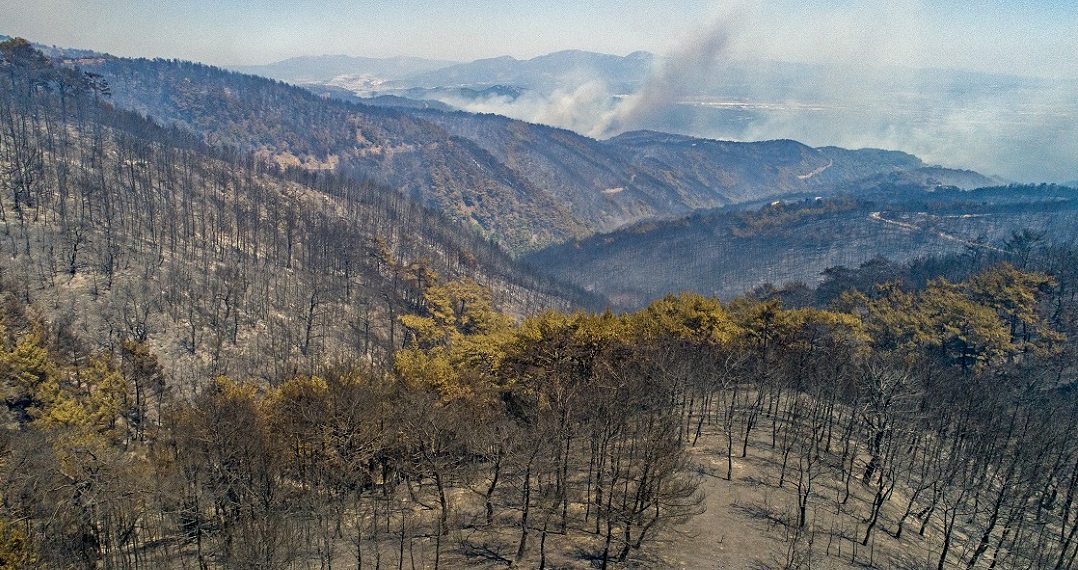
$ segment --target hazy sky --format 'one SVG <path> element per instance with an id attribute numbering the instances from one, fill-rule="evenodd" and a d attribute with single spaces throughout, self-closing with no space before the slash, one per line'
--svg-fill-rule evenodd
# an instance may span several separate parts
<path id="1" fill-rule="evenodd" d="M 1071 0 L 874 0 L 863 1 L 715 0 L 472 0 L 467 2 L 412 0 L 268 0 L 0 0 L 0 33 L 19 36 L 47 44 L 94 49 L 120 55 L 190 59 L 218 65 L 265 63 L 296 55 L 343 54 L 381 57 L 403 55 L 460 60 L 506 55 L 524 58 L 569 48 L 624 54 L 641 49 L 662 53 L 675 49 L 686 37 L 720 25 L 729 35 L 729 54 L 734 57 L 806 61 L 881 62 L 920 67 L 953 67 L 1058 77 L 1078 77 L 1078 3 Z"/>

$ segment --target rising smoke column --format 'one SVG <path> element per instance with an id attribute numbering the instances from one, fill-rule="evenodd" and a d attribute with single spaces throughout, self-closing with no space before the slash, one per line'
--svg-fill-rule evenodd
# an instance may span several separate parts
<path id="1" fill-rule="evenodd" d="M 718 21 L 665 57 L 657 70 L 640 90 L 622 99 L 618 105 L 599 122 L 590 134 L 594 136 L 610 136 L 630 130 L 659 126 L 668 128 L 679 121 L 677 116 L 678 101 L 686 96 L 699 94 L 712 80 L 712 75 L 729 42 L 730 32 L 725 22 Z"/>

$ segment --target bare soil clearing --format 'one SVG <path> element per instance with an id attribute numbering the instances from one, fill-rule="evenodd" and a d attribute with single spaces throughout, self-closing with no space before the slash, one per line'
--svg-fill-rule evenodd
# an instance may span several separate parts
<path id="1" fill-rule="evenodd" d="M 702 474 L 706 511 L 679 528 L 677 534 L 668 533 L 651 555 L 633 563 L 642 568 L 676 568 L 738 570 L 793 569 L 935 568 L 938 556 L 930 524 L 924 537 L 918 535 L 920 521 L 909 519 L 901 540 L 894 539 L 895 521 L 900 513 L 893 512 L 904 499 L 896 495 L 884 506 L 883 517 L 868 546 L 860 544 L 865 532 L 864 521 L 870 509 L 873 490 L 854 480 L 849 500 L 841 504 L 844 493 L 842 482 L 835 479 L 829 467 L 816 483 L 819 490 L 809 500 L 809 523 L 801 532 L 797 527 L 797 492 L 788 475 L 783 487 L 778 486 L 782 459 L 772 452 L 769 433 L 759 428 L 746 458 L 734 457 L 732 481 L 725 480 L 726 456 L 724 435 L 706 432 L 690 451 Z"/>

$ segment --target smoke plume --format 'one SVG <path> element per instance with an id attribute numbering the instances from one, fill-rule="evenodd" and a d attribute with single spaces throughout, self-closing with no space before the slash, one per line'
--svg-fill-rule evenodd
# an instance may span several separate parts
<path id="1" fill-rule="evenodd" d="M 767 42 L 768 19 L 746 13 L 728 14 L 658 59 L 649 78 L 633 91 L 617 93 L 601 81 L 569 80 L 546 92 L 534 91 L 513 99 L 496 97 L 480 100 L 445 100 L 450 104 L 473 112 L 489 112 L 572 130 L 595 138 L 607 138 L 629 130 L 650 129 L 709 138 L 747 141 L 788 138 L 814 146 L 871 147 L 911 152 L 930 164 L 976 171 L 1017 181 L 1060 182 L 1078 180 L 1078 80 L 1063 78 L 1046 79 L 976 72 L 903 66 L 899 63 L 931 49 L 924 45 L 903 45 L 918 39 L 908 31 L 927 27 L 913 4 L 907 3 L 863 16 L 875 22 L 870 30 L 854 30 L 841 37 L 852 15 L 804 23 L 829 35 L 814 42 L 792 35 L 811 33 L 788 23 Z M 801 64 L 773 60 L 775 42 L 800 46 L 787 55 Z"/>
<path id="2" fill-rule="evenodd" d="M 610 135 L 634 129 L 667 125 L 675 114 L 680 101 L 687 96 L 698 94 L 710 81 L 729 38 L 729 31 L 720 22 L 685 43 L 680 49 L 663 58 L 658 69 L 641 90 L 623 99 L 591 132 L 598 135 Z"/>

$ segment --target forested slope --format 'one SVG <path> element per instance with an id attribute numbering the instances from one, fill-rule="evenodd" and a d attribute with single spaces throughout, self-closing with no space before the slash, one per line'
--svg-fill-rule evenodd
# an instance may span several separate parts
<path id="1" fill-rule="evenodd" d="M 211 144 L 232 146 L 286 166 L 292 165 L 314 170 L 335 170 L 349 177 L 385 186 L 445 212 L 453 219 L 476 226 L 496 236 L 504 244 L 519 248 L 582 232 L 583 228 L 570 212 L 466 138 L 455 137 L 427 121 L 413 117 L 397 109 L 361 106 L 317 96 L 301 88 L 192 63 L 160 60 L 134 60 L 107 57 L 76 60 L 77 64 L 106 77 L 112 86 L 115 105 L 148 115 L 165 124 L 177 124 L 202 135 Z"/>
<path id="2" fill-rule="evenodd" d="M 426 288 L 427 310 L 404 321 L 413 339 L 389 376 L 339 366 L 270 387 L 221 377 L 194 397 L 177 399 L 163 390 L 154 359 L 130 342 L 116 355 L 97 350 L 73 361 L 48 323 L 20 310 L 10 291 L 4 291 L 3 385 L 8 416 L 0 443 L 5 499 L 0 515 L 0 554 L 22 566 L 284 568 L 313 564 L 365 567 L 665 567 L 687 560 L 716 560 L 732 568 L 792 568 L 809 561 L 839 567 L 1073 568 L 1076 548 L 1075 400 L 1073 275 L 1059 280 L 1002 263 L 958 283 L 935 279 L 919 290 L 886 285 L 868 294 L 847 292 L 833 311 L 782 308 L 774 301 L 739 300 L 725 305 L 695 294 L 665 297 L 634 315 L 545 313 L 513 325 L 454 285 Z M 691 527 L 708 499 L 702 491 L 726 485 L 753 490 L 728 507 L 753 522 L 737 528 Z M 753 551 L 722 548 L 756 532 L 764 547 Z M 700 551 L 676 547 L 702 534 L 711 538 Z M 676 541 L 661 559 L 651 557 L 664 538 Z M 709 441 L 706 456 L 691 451 Z"/>
<path id="3" fill-rule="evenodd" d="M 815 287 L 824 277 L 824 271 L 835 266 L 855 267 L 879 256 L 898 262 L 974 249 L 989 252 L 1005 248 L 1012 233 L 1028 230 L 1048 241 L 1069 242 L 1078 237 L 1074 230 L 1078 215 L 1078 191 L 1061 186 L 1020 186 L 985 188 L 973 191 L 945 190 L 923 191 L 916 182 L 909 186 L 905 175 L 855 195 L 774 203 L 754 210 L 717 210 L 701 212 L 681 219 L 641 223 L 607 234 L 601 234 L 540 250 L 524 258 L 549 274 L 606 296 L 617 306 L 638 308 L 670 291 L 697 291 L 730 299 L 767 284 L 781 286 L 792 281 Z"/>
<path id="4" fill-rule="evenodd" d="M 4 237 L 4 279 L 26 300 L 40 300 L 58 322 L 101 345 L 118 345 L 125 339 L 151 343 L 170 373 L 196 383 L 217 374 L 241 370 L 244 377 L 279 379 L 297 368 L 312 371 L 318 362 L 347 357 L 385 364 L 402 340 L 396 316 L 419 307 L 421 287 L 438 280 L 474 279 L 495 292 L 495 306 L 515 314 L 588 302 L 571 289 L 522 270 L 492 242 L 391 190 L 328 173 L 288 172 L 243 153 L 215 149 L 182 130 L 162 128 L 134 114 L 114 110 L 103 101 L 105 86 L 99 78 L 51 65 L 25 45 L 6 44 L 0 156 L 5 193 L 0 202 L 0 221 Z"/>

